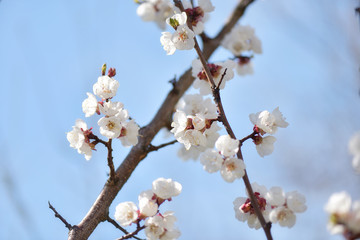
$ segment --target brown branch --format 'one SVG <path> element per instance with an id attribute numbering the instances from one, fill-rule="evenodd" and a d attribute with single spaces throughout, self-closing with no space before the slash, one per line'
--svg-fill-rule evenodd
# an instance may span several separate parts
<path id="1" fill-rule="evenodd" d="M 167 143 L 162 144 L 158 146 L 153 146 L 151 143 L 148 147 L 148 153 L 154 151 L 156 151 L 164 147 L 174 144 L 178 142 L 177 140 L 172 140 L 174 141 L 171 141 Z"/>
<path id="2" fill-rule="evenodd" d="M 115 170 L 113 162 L 112 149 L 112 139 L 109 139 L 109 140 L 106 145 L 106 146 L 108 150 L 108 157 L 107 155 L 108 164 L 110 171 L 110 176 L 108 182 L 109 184 L 113 184 L 116 183 L 117 179 L 116 177 Z"/>
<path id="3" fill-rule="evenodd" d="M 115 227 L 120 230 L 125 234 L 127 234 L 125 235 L 129 234 L 129 232 L 118 224 L 116 221 L 108 216 L 107 219 L 107 221 L 114 225 L 114 227 Z M 135 236 L 132 237 L 138 240 L 142 240 L 142 239 Z"/>
<path id="4" fill-rule="evenodd" d="M 138 227 L 134 232 L 127 234 L 122 237 L 116 240 L 121 240 L 128 239 L 133 237 L 135 238 L 134 236 L 143 229 L 146 227 L 144 226 L 140 227 Z"/>
<path id="5" fill-rule="evenodd" d="M 169 125 L 169 121 L 174 108 L 178 101 L 187 89 L 190 87 L 194 80 L 191 74 L 191 68 L 188 68 L 178 80 L 173 89 L 168 94 L 158 111 L 150 123 L 146 126 L 140 129 L 139 134 L 140 135 L 138 144 L 134 146 L 118 168 L 115 173 L 119 180 L 113 185 L 105 184 L 101 192 L 92 206 L 86 215 L 78 225 L 69 232 L 68 240 L 79 240 L 88 239 L 99 223 L 106 220 L 108 215 L 109 207 L 116 196 L 128 179 L 141 160 L 147 156 L 147 147 L 162 127 Z M 224 27 L 214 39 L 204 43 L 204 53 L 205 59 L 208 59 L 219 46 L 220 42 L 236 23 L 244 13 L 246 8 L 255 0 L 242 0 L 237 6 Z"/>
<path id="6" fill-rule="evenodd" d="M 258 133 L 254 131 L 254 132 L 240 140 L 240 146 L 247 140 L 254 137 L 254 136 Z"/>
<path id="7" fill-rule="evenodd" d="M 64 226 L 70 230 L 74 229 L 73 228 L 73 226 L 66 221 L 65 218 L 62 217 L 51 204 L 48 200 L 49 209 L 50 208 L 54 213 L 56 218 L 58 218 L 66 225 Z"/>

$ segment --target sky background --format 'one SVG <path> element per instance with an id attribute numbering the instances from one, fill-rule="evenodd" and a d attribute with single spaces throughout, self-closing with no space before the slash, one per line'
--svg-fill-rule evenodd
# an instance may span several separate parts
<path id="1" fill-rule="evenodd" d="M 136 14 L 136 4 L 131 1 L 83 1 L 55 0 L 51 1 L 1 0 L 0 5 L 0 64 L 2 97 L 0 127 L 0 239 L 40 240 L 45 239 L 66 239 L 68 231 L 47 207 L 48 200 L 72 224 L 79 224 L 99 194 L 107 178 L 106 151 L 99 145 L 90 162 L 70 147 L 65 135 L 79 118 L 85 119 L 89 126 L 96 128 L 98 117 L 85 118 L 80 105 L 97 80 L 103 63 L 116 68 L 120 86 L 115 100 L 123 102 L 125 107 L 141 127 L 149 122 L 171 88 L 168 81 L 188 68 L 196 55 L 194 51 L 179 51 L 168 57 L 159 42 L 161 31 L 154 23 L 144 23 Z M 238 138 L 248 135 L 253 129 L 247 115 L 264 110 L 271 111 L 278 106 L 290 124 L 288 128 L 278 130 L 274 153 L 264 158 L 259 157 L 252 142 L 245 142 L 243 153 L 251 182 L 256 182 L 267 187 L 280 186 L 287 192 L 297 190 L 306 196 L 308 209 L 305 213 L 297 215 L 297 224 L 291 229 L 273 225 L 272 232 L 275 239 L 342 239 L 342 236 L 331 236 L 326 229 L 327 215 L 322 208 L 332 193 L 345 190 L 355 199 L 360 199 L 360 176 L 353 171 L 347 145 L 351 136 L 360 129 L 359 65 L 360 59 L 359 17 L 354 10 L 360 3 L 354 0 L 258 0 L 250 6 L 239 23 L 252 25 L 262 42 L 263 54 L 254 56 L 254 75 L 243 77 L 236 76 L 221 93 L 227 116 Z M 183 184 L 183 193 L 161 208 L 174 210 L 178 220 L 177 225 L 182 233 L 181 239 L 265 239 L 263 231 L 250 229 L 243 223 L 235 220 L 232 201 L 237 197 L 246 195 L 242 180 L 230 184 L 223 181 L 219 173 L 210 174 L 204 171 L 200 163 L 192 161 L 184 162 L 175 153 L 181 147 L 177 144 L 153 153 L 140 163 L 109 209 L 112 216 L 117 204 L 124 201 L 137 201 L 138 193 L 151 187 L 152 181 L 160 177 L 171 178 Z M 209 36 L 214 36 L 225 22 L 237 0 L 212 0 L 216 8 L 205 28 Z M 109 223 L 101 223 L 89 239 L 116 239 L 122 234 Z M 117 167 L 129 150 L 118 143 L 114 145 L 114 162 Z M 222 61 L 231 56 L 225 49 L 219 49 L 212 57 L 211 61 Z M 154 141 L 154 145 L 173 140 L 165 132 L 160 132 Z"/>

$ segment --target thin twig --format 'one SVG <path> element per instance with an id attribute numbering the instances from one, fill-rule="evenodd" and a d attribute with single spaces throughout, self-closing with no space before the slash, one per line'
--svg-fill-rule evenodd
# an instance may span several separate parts
<path id="1" fill-rule="evenodd" d="M 114 225 L 114 226 L 125 234 L 129 234 L 129 232 L 118 224 L 116 221 L 108 216 L 107 219 L 107 221 Z M 142 239 L 135 236 L 132 237 L 138 240 L 142 240 Z"/>
<path id="2" fill-rule="evenodd" d="M 122 237 L 117 239 L 117 240 L 121 240 L 128 239 L 135 236 L 135 235 L 143 229 L 146 227 L 144 226 L 137 228 L 134 232 L 127 234 Z"/>
<path id="3" fill-rule="evenodd" d="M 158 146 L 153 146 L 151 143 L 148 147 L 148 152 L 156 151 L 164 147 L 174 144 L 178 142 L 177 140 L 172 140 L 174 141 L 171 141 L 167 143 L 162 144 Z"/>
<path id="4" fill-rule="evenodd" d="M 62 217 L 51 204 L 48 200 L 49 207 L 54 213 L 56 218 L 58 218 L 66 225 L 64 226 L 70 230 L 74 229 L 73 228 L 73 226 L 66 221 L 65 218 Z"/>
<path id="5" fill-rule="evenodd" d="M 258 132 L 253 131 L 255 132 L 252 133 L 240 140 L 241 145 L 247 140 L 254 137 L 257 133 Z"/>
<path id="6" fill-rule="evenodd" d="M 219 82 L 217 86 L 215 87 L 218 89 L 220 89 L 220 86 L 226 74 L 227 70 L 227 67 L 224 71 L 224 73 L 223 73 Z"/>

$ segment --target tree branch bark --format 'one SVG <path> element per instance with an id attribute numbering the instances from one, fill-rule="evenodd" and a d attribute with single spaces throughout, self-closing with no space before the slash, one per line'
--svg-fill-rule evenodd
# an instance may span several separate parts
<path id="1" fill-rule="evenodd" d="M 116 169 L 116 183 L 112 185 L 106 184 L 87 214 L 77 226 L 72 228 L 69 232 L 68 240 L 82 240 L 88 239 L 99 223 L 107 220 L 110 205 L 118 193 L 129 178 L 141 160 L 147 156 L 149 145 L 161 128 L 167 126 L 173 112 L 175 106 L 186 90 L 190 87 L 194 80 L 191 74 L 191 67 L 179 78 L 179 81 L 174 84 L 174 88 L 169 92 L 166 98 L 151 122 L 146 126 L 140 129 L 139 135 L 140 135 L 138 144 L 131 149 L 131 150 L 120 166 Z M 219 46 L 224 37 L 233 27 L 244 13 L 246 9 L 254 0 L 242 0 L 238 4 L 227 22 L 222 29 L 214 39 L 209 39 L 205 41 L 203 51 L 205 59 L 208 60 L 212 54 Z"/>

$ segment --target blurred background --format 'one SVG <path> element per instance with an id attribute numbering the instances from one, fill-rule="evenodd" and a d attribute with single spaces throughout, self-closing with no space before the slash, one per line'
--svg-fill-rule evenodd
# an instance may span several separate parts
<path id="1" fill-rule="evenodd" d="M 56 0 L 52 1 L 2 0 L 0 4 L 0 64 L 2 97 L 0 127 L 0 239 L 40 240 L 45 239 L 66 239 L 68 231 L 48 207 L 48 200 L 72 224 L 79 224 L 99 194 L 107 178 L 106 151 L 99 145 L 90 162 L 70 147 L 65 133 L 71 131 L 76 119 L 81 118 L 96 129 L 98 117 L 85 118 L 80 105 L 101 73 L 100 68 L 103 63 L 116 68 L 120 86 L 115 100 L 122 102 L 139 125 L 144 126 L 149 122 L 171 88 L 168 81 L 188 68 L 195 57 L 195 51 L 178 51 L 172 56 L 166 56 L 159 41 L 161 30 L 153 23 L 144 23 L 136 14 L 137 5 L 131 0 L 82 1 Z M 222 92 L 225 110 L 236 135 L 241 138 L 251 133 L 252 127 L 247 115 L 264 110 L 271 111 L 278 106 L 290 124 L 288 128 L 278 130 L 274 153 L 264 158 L 259 157 L 251 141 L 244 143 L 243 152 L 250 180 L 269 187 L 280 186 L 287 192 L 297 190 L 306 196 L 308 209 L 305 213 L 297 215 L 297 224 L 291 229 L 273 225 L 272 232 L 275 239 L 344 239 L 340 236 L 332 236 L 325 230 L 328 217 L 322 208 L 332 193 L 347 190 L 354 199 L 360 199 L 360 177 L 352 168 L 347 145 L 351 136 L 360 129 L 359 65 L 360 59 L 359 15 L 354 12 L 360 2 L 353 0 L 258 0 L 249 7 L 240 23 L 252 25 L 262 42 L 263 54 L 255 56 L 253 62 L 255 74 L 244 77 L 236 76 Z M 263 231 L 250 229 L 243 223 L 235 220 L 232 201 L 237 197 L 246 195 L 242 180 L 230 184 L 223 181 L 219 173 L 211 174 L 204 171 L 199 161 L 181 161 L 176 153 L 180 146 L 176 144 L 151 154 L 141 162 L 111 206 L 109 215 L 113 215 L 117 204 L 124 201 L 137 201 L 138 193 L 151 187 L 151 182 L 159 177 L 172 178 L 183 185 L 183 193 L 161 208 L 174 210 L 178 219 L 177 225 L 182 233 L 181 239 L 265 239 Z M 212 0 L 215 9 L 205 28 L 209 36 L 215 36 L 238 1 Z M 89 239 L 116 239 L 123 234 L 106 222 L 100 224 Z M 114 160 L 117 167 L 129 150 L 117 142 L 114 146 Z M 231 56 L 228 51 L 219 48 L 210 60 L 221 61 Z M 165 132 L 160 132 L 153 143 L 158 144 L 172 140 Z"/>

